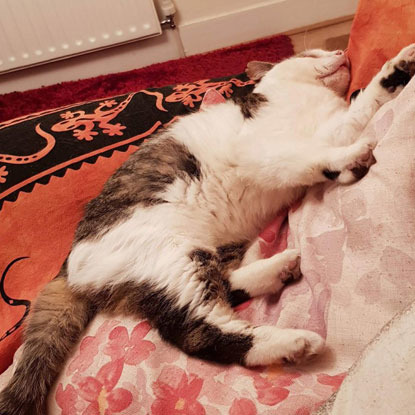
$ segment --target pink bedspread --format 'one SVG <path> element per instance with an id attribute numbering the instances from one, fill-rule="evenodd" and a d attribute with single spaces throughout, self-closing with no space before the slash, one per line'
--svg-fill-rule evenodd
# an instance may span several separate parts
<path id="1" fill-rule="evenodd" d="M 341 187 L 334 185 L 318 186 L 310 190 L 299 208 L 289 214 L 289 245 L 295 245 L 301 248 L 303 278 L 300 282 L 287 287 L 279 298 L 272 296 L 257 298 L 239 307 L 240 316 L 255 323 L 274 324 L 279 327 L 305 328 L 316 331 L 327 339 L 328 350 L 321 358 L 304 367 L 274 366 L 249 370 L 238 366 L 224 367 L 191 358 L 163 342 L 147 322 L 101 315 L 93 321 L 51 394 L 49 413 L 71 415 L 111 414 L 240 415 L 306 415 L 328 398 L 340 385 L 346 372 L 378 330 L 415 295 L 415 208 L 415 82 L 412 81 L 398 99 L 382 108 L 364 132 L 380 143 L 374 153 L 378 161 L 363 180 L 353 186 Z M 265 256 L 284 246 L 284 239 L 275 239 L 271 229 L 283 221 L 279 218 L 262 236 L 261 249 Z M 0 377 L 0 388 L 11 374 L 11 368 Z"/>

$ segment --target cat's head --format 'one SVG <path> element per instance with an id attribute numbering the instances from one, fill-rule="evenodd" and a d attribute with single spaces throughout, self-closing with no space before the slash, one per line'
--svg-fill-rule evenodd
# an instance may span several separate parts
<path id="1" fill-rule="evenodd" d="M 350 68 L 349 61 L 344 52 L 339 50 L 330 52 L 318 49 L 303 52 L 293 57 L 276 64 L 272 64 L 267 62 L 249 62 L 245 71 L 251 79 L 260 80 L 262 85 L 272 87 L 282 80 L 292 80 L 304 83 L 308 83 L 329 88 L 342 97 L 346 94 L 350 81 Z"/>

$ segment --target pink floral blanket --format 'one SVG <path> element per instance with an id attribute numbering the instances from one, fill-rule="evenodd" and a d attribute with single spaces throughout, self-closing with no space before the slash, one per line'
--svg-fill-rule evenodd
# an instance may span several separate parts
<path id="1" fill-rule="evenodd" d="M 272 296 L 257 298 L 240 306 L 238 312 L 242 317 L 255 323 L 315 330 L 327 339 L 327 352 L 317 360 L 304 367 L 272 366 L 252 370 L 236 366 L 221 366 L 191 358 L 163 342 L 147 322 L 101 315 L 94 320 L 66 366 L 50 396 L 50 414 L 75 415 L 121 414 L 126 415 L 150 414 L 155 415 L 257 415 L 307 415 L 338 389 L 347 371 L 367 344 L 390 318 L 415 296 L 415 251 L 415 162 L 415 84 L 413 80 L 398 98 L 381 109 L 364 132 L 379 143 L 375 151 L 377 162 L 366 177 L 354 185 L 343 188 L 335 185 L 317 186 L 308 192 L 300 207 L 289 213 L 289 229 L 288 244 L 301 248 L 303 280 L 287 287 L 279 298 Z M 258 244 L 265 257 L 285 247 L 287 240 L 278 236 L 281 229 L 288 231 L 283 214 L 264 231 Z M 12 373 L 12 367 L 0 377 L 0 389 Z"/>

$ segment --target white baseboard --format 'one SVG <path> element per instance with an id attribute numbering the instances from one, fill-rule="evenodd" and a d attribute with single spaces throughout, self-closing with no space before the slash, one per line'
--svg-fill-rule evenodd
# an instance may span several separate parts
<path id="1" fill-rule="evenodd" d="M 258 2 L 251 7 L 224 15 L 220 15 L 179 25 L 180 35 L 186 56 L 191 55 L 241 43 L 268 36 L 289 31 L 296 28 L 312 25 L 323 21 L 327 21 L 354 14 L 359 0 L 273 0 L 269 1 Z"/>

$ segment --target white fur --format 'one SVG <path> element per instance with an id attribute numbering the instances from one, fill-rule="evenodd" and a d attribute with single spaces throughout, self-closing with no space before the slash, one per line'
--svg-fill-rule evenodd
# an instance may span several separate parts
<path id="1" fill-rule="evenodd" d="M 169 202 L 151 207 L 136 207 L 134 214 L 127 220 L 115 226 L 100 238 L 81 242 L 73 247 L 68 264 L 68 282 L 78 288 L 93 286 L 98 288 L 127 281 L 150 282 L 156 287 L 165 288 L 176 298 L 179 306 L 189 305 L 196 315 L 226 331 L 250 333 L 254 336 L 254 346 L 247 356 L 247 365 L 266 364 L 285 358 L 296 360 L 321 351 L 324 341 L 315 333 L 295 330 L 278 330 L 272 327 L 252 327 L 236 318 L 230 307 L 216 304 L 202 304 L 203 285 L 194 275 L 196 266 L 189 257 L 189 252 L 196 248 L 214 250 L 217 245 L 243 240 L 253 240 L 278 211 L 296 200 L 307 186 L 326 180 L 322 173 L 323 169 L 340 170 L 339 182 L 349 183 L 354 180 L 349 168 L 367 154 L 370 143 L 358 139 L 361 132 L 378 107 L 393 96 L 379 86 L 379 78 L 392 70 L 387 65 L 350 107 L 339 94 L 346 90 L 348 83 L 347 61 L 342 53 L 312 51 L 304 57 L 289 59 L 273 67 L 255 88 L 255 92 L 265 95 L 268 102 L 261 107 L 253 119 L 244 119 L 239 107 L 232 102 L 216 105 L 181 119 L 170 127 L 169 135 L 186 145 L 202 166 L 202 177 L 200 181 L 187 181 L 178 179 L 160 196 Z M 230 281 L 257 294 L 277 290 L 280 284 L 275 277 L 292 259 L 292 255 L 254 263 L 257 248 L 252 248 L 249 258 L 252 263 L 235 272 Z"/>
<path id="2" fill-rule="evenodd" d="M 231 273 L 229 280 L 233 289 L 241 289 L 250 293 L 251 297 L 269 293 L 275 293 L 281 290 L 285 282 L 280 278 L 287 272 L 294 271 L 297 267 L 297 260 L 299 263 L 300 253 L 298 249 L 288 249 L 280 253 L 276 254 L 269 258 L 264 259 L 260 259 L 247 265 L 242 266 Z M 251 277 L 255 274 L 255 279 Z"/>
<path id="3" fill-rule="evenodd" d="M 253 328 L 253 334 L 256 340 L 255 344 L 248 353 L 246 359 L 247 366 L 267 365 L 285 360 L 290 362 L 297 363 L 307 360 L 320 353 L 324 348 L 324 341 L 319 335 L 311 331 L 294 329 L 280 329 L 270 326 L 262 326 Z"/>

